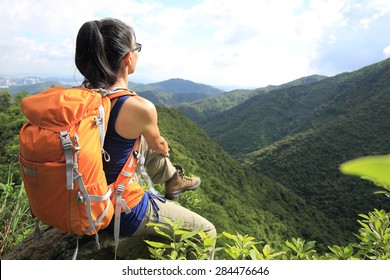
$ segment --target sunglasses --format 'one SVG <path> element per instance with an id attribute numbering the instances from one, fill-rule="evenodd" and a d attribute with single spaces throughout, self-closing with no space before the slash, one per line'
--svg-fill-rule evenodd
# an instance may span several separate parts
<path id="1" fill-rule="evenodd" d="M 132 52 L 136 51 L 140 52 L 142 48 L 142 44 L 138 43 L 136 43 L 135 46 L 135 48 L 131 50 Z"/>

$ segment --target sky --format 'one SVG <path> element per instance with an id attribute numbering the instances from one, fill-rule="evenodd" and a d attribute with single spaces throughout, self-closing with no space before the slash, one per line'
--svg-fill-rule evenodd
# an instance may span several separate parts
<path id="1" fill-rule="evenodd" d="M 157 82 L 173 78 L 180 78 L 221 88 L 254 88 L 285 83 L 306 76 L 315 74 L 331 76 L 356 70 L 390 57 L 390 0 L 178 0 L 56 0 L 0 0 L 0 77 L 11 76 L 65 77 L 81 83 L 82 79 L 74 63 L 75 38 L 79 29 L 84 22 L 109 17 L 119 18 L 133 27 L 138 41 L 142 46 L 135 73 L 128 78 L 131 82 L 148 83 Z"/>

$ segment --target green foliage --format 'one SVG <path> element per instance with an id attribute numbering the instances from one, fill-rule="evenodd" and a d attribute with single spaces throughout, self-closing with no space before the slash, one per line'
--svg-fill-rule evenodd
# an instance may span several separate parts
<path id="1" fill-rule="evenodd" d="M 223 235 L 230 239 L 234 241 L 234 246 L 232 246 L 228 244 L 226 244 L 225 252 L 233 259 L 238 260 L 244 260 L 248 258 L 249 257 L 253 259 L 257 259 L 260 255 L 260 254 L 255 245 L 260 243 L 252 241 L 256 238 L 246 235 L 244 236 L 238 233 L 235 235 L 225 232 L 223 232 Z"/>
<path id="2" fill-rule="evenodd" d="M 354 252 L 353 245 L 350 244 L 345 247 L 336 245 L 330 246 L 328 246 L 328 247 L 331 252 L 332 253 L 325 253 L 324 257 L 321 259 L 338 260 L 358 260 L 359 258 L 353 256 Z"/>
<path id="3" fill-rule="evenodd" d="M 13 97 L 6 91 L 0 92 L 0 140 L 1 144 L 0 149 L 0 178 L 7 178 L 11 164 L 11 173 L 15 177 L 11 179 L 16 183 L 20 183 L 20 179 L 17 162 L 17 157 L 19 148 L 18 143 L 18 134 L 21 127 L 25 122 L 26 120 L 20 109 L 21 99 L 28 94 L 25 92 L 21 92 Z"/>
<path id="4" fill-rule="evenodd" d="M 226 253 L 230 256 L 232 260 L 269 260 L 278 259 L 286 253 L 282 251 L 277 251 L 267 244 L 260 250 L 257 246 L 264 242 L 257 242 L 254 237 L 246 235 L 242 235 L 238 233 L 235 235 L 225 232 L 221 233 L 230 240 L 234 242 L 232 246 L 226 242 L 223 248 Z"/>
<path id="5" fill-rule="evenodd" d="M 166 239 L 167 242 L 159 242 L 145 241 L 149 246 L 149 250 L 153 259 L 170 260 L 175 260 L 196 259 L 201 260 L 208 259 L 211 255 L 215 253 L 215 259 L 238 260 L 364 260 L 368 259 L 385 260 L 390 260 L 390 242 L 389 215 L 382 211 L 375 210 L 367 215 L 359 215 L 365 219 L 359 222 L 362 226 L 357 236 L 361 243 L 353 243 L 346 246 L 337 246 L 339 245 L 328 246 L 329 251 L 322 254 L 318 253 L 315 248 L 316 241 L 311 241 L 307 242 L 301 238 L 294 238 L 285 241 L 285 245 L 281 251 L 273 248 L 268 244 L 261 246 L 264 242 L 257 241 L 254 237 L 237 233 L 235 235 L 225 232 L 215 238 L 211 238 L 203 232 L 198 230 L 191 232 L 181 227 L 182 221 L 174 222 L 167 220 L 168 225 L 162 224 L 151 223 L 147 226 L 153 226 L 157 233 Z M 215 247 L 217 240 L 224 236 L 228 240 L 220 247 Z"/>
<path id="6" fill-rule="evenodd" d="M 390 259 L 390 214 L 383 210 L 379 210 L 375 209 L 374 212 L 370 212 L 368 215 L 360 214 L 359 216 L 363 218 L 363 220 L 357 220 L 362 227 L 359 231 L 359 235 L 355 236 L 361 241 L 356 247 L 362 250 L 363 257 L 370 259 Z M 370 180 L 376 185 L 384 189 L 384 191 L 378 191 L 377 194 L 383 194 L 388 198 L 390 198 L 390 155 L 384 155 L 382 156 L 369 156 L 355 159 L 344 163 L 340 165 L 340 169 L 344 174 L 359 176 L 364 179 Z"/>
<path id="7" fill-rule="evenodd" d="M 358 221 L 361 226 L 358 234 L 354 234 L 360 242 L 341 246 L 335 245 L 326 247 L 331 251 L 319 254 L 315 248 L 316 241 L 311 241 L 307 242 L 301 238 L 295 238 L 285 241 L 285 245 L 284 249 L 279 251 L 272 248 L 269 244 L 265 244 L 262 249 L 257 246 L 265 242 L 257 242 L 254 237 L 238 233 L 235 235 L 223 231 L 222 236 L 235 243 L 232 245 L 226 242 L 223 247 L 214 248 L 215 252 L 222 251 L 226 253 L 230 259 L 237 260 L 244 260 L 248 259 L 255 260 L 273 259 L 296 260 L 357 260 L 359 259 L 390 260 L 390 214 L 383 210 L 375 210 L 367 215 L 363 214 L 358 215 L 364 219 Z M 344 163 L 340 166 L 340 170 L 347 174 L 362 176 L 376 182 L 380 182 L 380 186 L 388 190 L 388 157 L 371 157 L 358 159 Z M 149 249 L 154 258 L 163 259 L 172 259 L 172 252 L 174 252 L 173 257 L 179 256 L 182 259 L 186 259 L 187 250 L 193 242 L 178 244 L 175 240 L 175 234 L 180 233 L 191 238 L 200 233 L 199 230 L 194 231 L 192 236 L 190 233 L 180 231 L 182 222 L 177 222 L 167 221 L 172 229 L 170 236 L 159 229 L 159 227 L 168 228 L 164 225 L 154 224 L 156 232 L 172 241 L 170 245 L 162 243 L 154 243 L 146 241 L 150 246 Z M 192 256 L 196 257 L 201 256 L 203 257 L 208 254 L 202 254 L 202 247 L 197 247 L 198 254 Z M 166 249 L 171 249 L 167 258 L 164 255 Z M 209 244 L 218 244 L 209 240 Z M 179 238 L 180 242 L 187 238 Z M 357 253 L 353 250 L 358 248 Z M 204 246 L 203 248 L 211 248 Z M 387 192 L 384 193 L 388 196 Z"/>
<path id="8" fill-rule="evenodd" d="M 201 199 L 198 193 L 199 192 L 195 192 L 189 191 L 181 194 L 178 200 L 178 202 L 186 208 L 192 210 L 190 211 L 199 212 L 201 209 Z"/>
<path id="9" fill-rule="evenodd" d="M 0 226 L 1 230 L 0 235 L 0 254 L 7 253 L 14 245 L 18 243 L 31 233 L 33 228 L 34 223 L 30 212 L 30 208 L 25 194 L 23 185 L 16 185 L 11 181 L 12 173 L 10 173 L 6 183 L 0 183 L 0 193 L 1 195 L 0 200 L 1 204 L 0 211 Z"/>
<path id="10" fill-rule="evenodd" d="M 18 134 L 21 127 L 26 120 L 20 108 L 22 98 L 24 98 L 28 93 L 23 91 L 13 96 L 7 91 L 1 91 L 0 96 L 0 140 L 2 144 L 0 148 L 0 226 L 1 230 L 0 235 L 0 254 L 6 253 L 16 244 L 26 237 L 32 230 L 34 223 L 29 211 L 29 206 L 21 179 L 17 158 L 19 149 L 18 140 Z"/>
<path id="11" fill-rule="evenodd" d="M 290 241 L 286 241 L 285 243 L 288 248 L 292 251 L 287 255 L 287 259 L 300 260 L 307 260 L 316 259 L 316 257 L 314 253 L 316 253 L 316 250 L 314 249 L 316 241 L 311 241 L 307 242 L 301 238 L 297 238 L 297 239 L 293 238 L 291 242 Z"/>
<path id="12" fill-rule="evenodd" d="M 361 242 L 355 246 L 362 251 L 361 253 L 365 259 L 390 259 L 390 213 L 386 213 L 384 210 L 380 210 L 375 209 L 374 212 L 370 212 L 368 215 L 362 214 L 358 215 L 364 219 L 358 221 L 362 227 L 359 231 L 359 235 L 355 235 Z"/>
<path id="13" fill-rule="evenodd" d="M 149 246 L 149 250 L 153 259 L 166 260 L 174 260 L 195 259 L 204 260 L 210 258 L 210 256 L 214 254 L 215 239 L 210 237 L 199 229 L 192 231 L 182 227 L 183 221 L 178 221 L 174 222 L 166 218 L 165 220 L 167 224 L 155 223 L 148 223 L 147 226 L 153 227 L 157 234 L 165 238 L 167 243 L 144 240 Z"/>
<path id="14" fill-rule="evenodd" d="M 344 174 L 360 176 L 362 178 L 371 181 L 376 185 L 384 189 L 383 191 L 378 191 L 377 194 L 383 194 L 390 198 L 390 160 L 390 155 L 384 155 L 382 156 L 369 156 L 353 160 L 343 163 L 340 167 L 340 169 Z"/>

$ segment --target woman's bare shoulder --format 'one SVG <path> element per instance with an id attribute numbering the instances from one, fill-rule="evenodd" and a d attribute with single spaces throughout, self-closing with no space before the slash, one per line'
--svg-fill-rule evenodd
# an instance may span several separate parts
<path id="1" fill-rule="evenodd" d="M 127 111 L 131 112 L 140 116 L 141 117 L 145 117 L 156 114 L 156 109 L 154 104 L 150 101 L 142 97 L 137 95 L 127 99 L 125 103 L 125 107 Z"/>

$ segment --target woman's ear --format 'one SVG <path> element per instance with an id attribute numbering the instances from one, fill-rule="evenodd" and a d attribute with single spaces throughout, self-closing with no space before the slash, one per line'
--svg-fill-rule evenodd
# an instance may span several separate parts
<path id="1" fill-rule="evenodd" d="M 131 56 L 131 52 L 128 53 L 124 56 L 123 61 L 126 65 L 131 65 L 132 60 Z"/>

